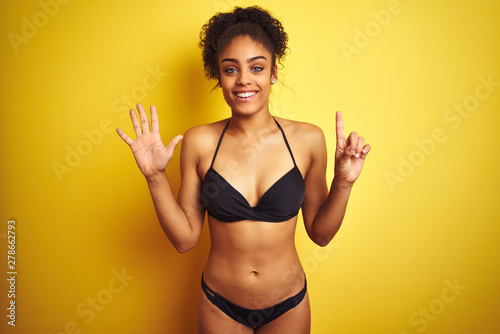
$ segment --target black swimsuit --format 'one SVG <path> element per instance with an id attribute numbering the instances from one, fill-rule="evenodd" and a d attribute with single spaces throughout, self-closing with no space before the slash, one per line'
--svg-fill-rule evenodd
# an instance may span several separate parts
<path id="1" fill-rule="evenodd" d="M 216 292 L 211 289 L 205 282 L 202 273 L 201 285 L 206 297 L 216 306 L 227 315 L 238 322 L 253 328 L 257 328 L 266 324 L 274 320 L 299 304 L 303 299 L 307 291 L 307 281 L 305 280 L 303 289 L 295 295 L 279 303 L 264 309 L 247 309 L 233 303 Z"/>
<path id="2" fill-rule="evenodd" d="M 251 206 L 242 194 L 228 183 L 218 172 L 213 169 L 213 165 L 225 132 L 230 122 L 228 122 L 221 134 L 211 165 L 203 181 L 202 187 L 203 201 L 209 215 L 222 222 L 233 222 L 245 220 L 263 221 L 273 223 L 286 221 L 296 216 L 304 200 L 305 186 L 304 180 L 297 166 L 284 132 L 279 123 L 275 121 L 281 132 L 294 164 L 294 167 L 273 184 L 262 196 L 255 207 Z M 303 289 L 295 295 L 277 304 L 265 309 L 247 309 L 233 303 L 211 289 L 205 282 L 202 275 L 201 285 L 202 289 L 209 300 L 229 317 L 247 326 L 255 328 L 266 324 L 280 316 L 296 306 L 303 300 L 307 290 L 307 284 L 305 280 Z"/>
<path id="3" fill-rule="evenodd" d="M 230 122 L 228 122 L 221 135 L 210 167 L 203 181 L 202 188 L 203 200 L 208 213 L 211 216 L 222 222 L 232 222 L 244 220 L 250 220 L 270 222 L 280 222 L 288 220 L 297 215 L 304 199 L 305 187 L 304 181 L 302 175 L 297 166 L 284 132 L 279 123 L 275 120 L 281 132 L 294 164 L 294 167 L 273 184 L 262 196 L 255 207 L 251 206 L 242 194 L 230 185 L 218 172 L 213 169 L 213 165 L 225 132 Z"/>

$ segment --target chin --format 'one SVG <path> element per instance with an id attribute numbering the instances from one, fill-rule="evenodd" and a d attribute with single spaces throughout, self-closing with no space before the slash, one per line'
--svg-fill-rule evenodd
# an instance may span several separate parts
<path id="1" fill-rule="evenodd" d="M 232 113 L 242 116 L 251 116 L 258 113 L 263 110 L 268 106 L 268 100 L 265 102 L 255 100 L 250 102 L 243 102 L 236 101 L 232 98 L 228 99 L 226 97 L 226 103 L 231 109 Z"/>
<path id="2" fill-rule="evenodd" d="M 250 107 L 252 106 L 244 107 L 240 107 L 236 106 L 231 108 L 232 114 L 233 114 L 244 117 L 249 117 L 257 114 L 265 110 L 269 110 L 263 106 L 256 108 L 258 107 Z"/>

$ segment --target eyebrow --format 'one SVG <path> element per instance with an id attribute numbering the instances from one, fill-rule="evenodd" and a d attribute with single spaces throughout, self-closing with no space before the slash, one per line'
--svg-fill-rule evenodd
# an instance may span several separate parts
<path id="1" fill-rule="evenodd" d="M 263 56 L 258 56 L 254 57 L 247 59 L 247 63 L 249 63 L 258 59 L 263 59 L 267 61 L 267 58 Z M 230 62 L 239 63 L 237 59 L 231 58 L 226 58 L 222 60 L 221 63 L 228 62 Z"/>

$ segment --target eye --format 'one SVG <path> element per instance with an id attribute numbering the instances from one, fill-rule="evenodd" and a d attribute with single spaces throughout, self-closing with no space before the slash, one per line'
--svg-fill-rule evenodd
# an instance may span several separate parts
<path id="1" fill-rule="evenodd" d="M 264 70 L 264 68 L 259 66 L 256 66 L 252 68 L 252 71 L 256 72 L 260 72 Z"/>
<path id="2" fill-rule="evenodd" d="M 229 68 L 223 71 L 226 73 L 231 74 L 232 74 L 236 72 L 237 70 L 234 68 Z"/>

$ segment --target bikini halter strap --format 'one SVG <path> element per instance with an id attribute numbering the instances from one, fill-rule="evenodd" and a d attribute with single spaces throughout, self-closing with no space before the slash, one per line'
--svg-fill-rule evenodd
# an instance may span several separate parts
<path id="1" fill-rule="evenodd" d="M 229 125 L 229 119 L 221 134 L 219 139 L 218 144 L 213 157 L 211 164 L 210 169 L 212 169 L 215 159 L 222 141 L 224 135 Z"/>
<path id="2" fill-rule="evenodd" d="M 284 131 L 276 119 L 273 117 L 278 127 L 281 132 L 289 152 L 294 164 L 294 166 L 297 166 L 291 149 L 287 139 Z M 221 134 L 214 154 L 210 167 L 210 169 L 212 168 L 217 154 L 219 150 L 223 137 L 229 125 L 229 121 L 228 121 Z"/>

